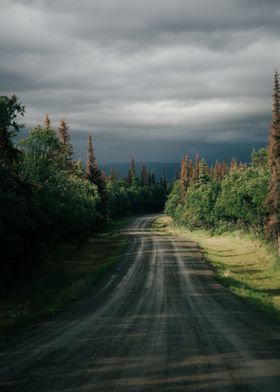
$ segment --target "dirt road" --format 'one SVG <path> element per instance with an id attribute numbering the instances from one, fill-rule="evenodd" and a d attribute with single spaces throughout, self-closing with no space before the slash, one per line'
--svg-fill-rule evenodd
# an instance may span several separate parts
<path id="1" fill-rule="evenodd" d="M 183 238 L 160 236 L 148 230 L 153 217 L 144 217 L 135 220 L 126 232 L 131 236 L 131 243 L 114 273 L 93 290 L 87 297 L 71 306 L 50 321 L 32 327 L 23 333 L 0 341 L 0 391 L 41 392 L 62 392 L 91 391 L 96 392 L 133 391 L 257 391 L 280 392 L 280 334 L 279 325 L 258 314 L 218 284 L 212 271 L 204 260 L 196 244 Z"/>

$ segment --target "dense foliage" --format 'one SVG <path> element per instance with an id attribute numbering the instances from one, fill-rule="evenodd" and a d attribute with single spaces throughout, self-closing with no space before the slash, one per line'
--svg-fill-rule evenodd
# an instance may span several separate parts
<path id="1" fill-rule="evenodd" d="M 109 213 L 111 217 L 119 216 L 128 213 L 154 212 L 158 212 L 163 210 L 167 194 L 167 189 L 159 183 L 155 183 L 150 185 L 146 185 L 142 186 L 138 184 L 131 186 L 128 185 L 126 180 L 112 180 L 110 179 L 107 184 L 107 192 L 109 200 Z"/>
<path id="2" fill-rule="evenodd" d="M 252 229 L 278 245 L 278 251 L 280 256 L 280 90 L 279 75 L 277 70 L 274 75 L 272 122 L 269 137 L 268 148 L 263 148 L 258 151 L 253 151 L 250 165 L 240 164 L 234 158 L 229 165 L 225 162 L 217 162 L 214 166 L 209 168 L 204 160 L 196 157 L 194 164 L 187 156 L 181 162 L 180 180 L 175 183 L 166 203 L 165 210 L 173 219 L 175 223 L 193 228 L 204 228 L 222 232 L 226 230 L 239 228 L 246 229 Z"/>
<path id="3" fill-rule="evenodd" d="M 85 171 L 80 161 L 73 159 L 73 150 L 67 124 L 63 118 L 57 131 L 53 129 L 48 115 L 46 115 L 44 126 L 39 126 L 31 130 L 26 138 L 16 147 L 12 138 L 20 129 L 21 125 L 17 123 L 17 115 L 24 115 L 24 108 L 16 96 L 10 97 L 0 97 L 0 244 L 0 252 L 1 256 L 0 273 L 5 275 L 10 274 L 20 276 L 25 274 L 40 262 L 42 253 L 50 247 L 65 241 L 75 242 L 80 245 L 98 228 L 112 218 L 122 214 L 147 211 L 158 211 L 163 208 L 167 193 L 167 182 L 156 183 L 152 174 L 147 172 L 138 177 L 134 169 L 130 169 L 126 179 L 118 179 L 116 173 L 108 178 L 98 169 L 91 136 L 89 137 L 87 165 Z"/>
<path id="4" fill-rule="evenodd" d="M 238 164 L 234 160 L 230 167 L 224 166 L 226 169 L 222 176 L 217 176 L 214 169 L 208 168 L 204 160 L 196 176 L 192 173 L 189 179 L 187 188 L 184 185 L 185 181 L 181 176 L 181 180 L 176 182 L 168 198 L 165 209 L 168 214 L 172 216 L 175 222 L 193 228 L 200 228 L 215 229 L 221 231 L 233 228 L 247 228 L 251 227 L 260 232 L 264 230 L 267 216 L 265 206 L 268 193 L 268 185 L 270 177 L 270 172 L 265 160 L 260 166 L 252 164 L 248 166 Z M 256 161 L 257 157 L 266 155 L 264 149 L 252 155 L 252 162 Z"/>
<path id="5" fill-rule="evenodd" d="M 280 89 L 279 74 L 276 70 L 274 77 L 272 121 L 269 136 L 268 147 L 252 153 L 250 165 L 239 164 L 234 158 L 228 167 L 227 162 L 217 163 L 209 169 L 205 161 L 196 156 L 194 164 L 187 156 L 181 162 L 180 180 L 175 183 L 165 206 L 165 211 L 173 218 L 175 223 L 187 226 L 191 228 L 204 228 L 222 231 L 235 228 L 250 228 L 260 233 L 273 242 L 278 244 L 278 250 L 280 256 Z"/>

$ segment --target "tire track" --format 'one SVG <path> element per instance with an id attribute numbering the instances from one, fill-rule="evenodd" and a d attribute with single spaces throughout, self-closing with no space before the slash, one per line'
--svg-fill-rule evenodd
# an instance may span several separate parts
<path id="1" fill-rule="evenodd" d="M 0 340 L 0 392 L 73 392 L 80 391 L 109 392 L 163 391 L 280 392 L 280 338 L 279 325 L 258 314 L 217 283 L 214 274 L 205 261 L 196 243 L 185 239 L 158 235 L 149 229 L 154 217 L 148 216 L 134 220 L 124 231 L 132 239 L 121 259 L 118 267 L 110 277 L 95 288 L 89 295 L 46 323 L 42 323 L 6 340 Z"/>

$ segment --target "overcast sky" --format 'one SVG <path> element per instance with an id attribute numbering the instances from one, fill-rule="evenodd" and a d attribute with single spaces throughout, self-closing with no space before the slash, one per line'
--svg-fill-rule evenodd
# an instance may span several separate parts
<path id="1" fill-rule="evenodd" d="M 157 161 L 178 161 L 185 152 L 192 155 L 197 152 L 209 159 L 235 156 L 245 159 L 252 148 L 265 145 L 271 116 L 271 93 L 273 72 L 280 64 L 280 0 L 49 0 L 0 0 L 0 7 L 0 95 L 16 93 L 26 107 L 25 124 L 29 127 L 40 123 L 46 112 L 50 114 L 53 124 L 57 125 L 62 115 L 68 120 L 72 133 L 72 138 L 77 154 L 83 156 L 88 132 L 93 131 L 97 155 L 100 162 L 113 161 L 123 161 L 134 155 L 136 160 Z"/>

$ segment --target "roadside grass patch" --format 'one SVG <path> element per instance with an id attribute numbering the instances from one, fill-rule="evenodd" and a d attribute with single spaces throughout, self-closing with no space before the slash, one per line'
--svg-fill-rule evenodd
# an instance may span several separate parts
<path id="1" fill-rule="evenodd" d="M 189 230 L 183 227 L 175 227 L 171 218 L 164 216 L 159 218 L 154 222 L 153 229 L 162 234 L 177 235 L 186 237 L 199 243 L 206 258 L 216 271 L 219 281 L 233 292 L 270 316 L 280 321 L 280 260 L 275 250 L 269 245 L 252 235 L 238 231 L 225 233 L 220 235 L 214 234 L 206 230 Z"/>
<path id="2" fill-rule="evenodd" d="M 23 281 L 18 281 L 0 282 L 0 330 L 0 334 L 6 334 L 18 328 L 43 319 L 53 313 L 61 309 L 66 305 L 85 294 L 91 287 L 96 282 L 116 263 L 126 242 L 126 237 L 118 231 L 132 218 L 126 218 L 110 225 L 103 231 L 95 235 L 80 247 L 76 244 L 69 243 L 62 245 L 57 249 L 48 253 L 43 262 L 40 262 L 40 267 Z"/>

